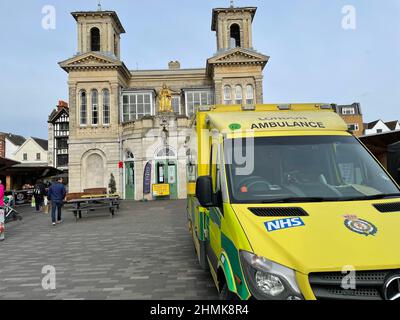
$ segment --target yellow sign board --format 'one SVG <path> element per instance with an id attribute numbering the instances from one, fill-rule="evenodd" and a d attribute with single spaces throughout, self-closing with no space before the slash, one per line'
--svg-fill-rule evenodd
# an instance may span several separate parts
<path id="1" fill-rule="evenodd" d="M 155 197 L 168 196 L 170 195 L 170 185 L 168 184 L 154 184 L 153 187 L 153 194 Z"/>

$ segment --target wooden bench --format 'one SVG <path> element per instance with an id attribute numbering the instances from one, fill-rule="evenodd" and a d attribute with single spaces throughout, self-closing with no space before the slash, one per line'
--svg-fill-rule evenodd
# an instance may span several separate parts
<path id="1" fill-rule="evenodd" d="M 77 223 L 78 219 L 82 219 L 82 211 L 85 211 L 87 213 L 102 209 L 108 209 L 110 213 L 112 218 L 115 216 L 115 212 L 119 210 L 119 203 L 120 199 L 119 195 L 107 195 L 107 188 L 97 188 L 93 189 L 86 189 L 81 193 L 71 193 L 67 195 L 66 199 L 68 204 L 73 206 L 73 209 L 67 210 L 73 212 Z"/>

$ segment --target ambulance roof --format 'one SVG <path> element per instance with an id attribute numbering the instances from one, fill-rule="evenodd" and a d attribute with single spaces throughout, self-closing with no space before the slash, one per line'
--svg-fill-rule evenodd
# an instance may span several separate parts
<path id="1" fill-rule="evenodd" d="M 348 131 L 347 125 L 339 115 L 330 110 L 320 110 L 312 111 L 308 110 L 302 111 L 294 111 L 288 110 L 286 111 L 256 111 L 234 112 L 225 113 L 223 112 L 210 112 L 207 116 L 208 121 L 211 126 L 221 132 L 232 133 L 239 131 L 245 131 L 252 130 L 256 132 L 265 131 L 342 131 Z"/>

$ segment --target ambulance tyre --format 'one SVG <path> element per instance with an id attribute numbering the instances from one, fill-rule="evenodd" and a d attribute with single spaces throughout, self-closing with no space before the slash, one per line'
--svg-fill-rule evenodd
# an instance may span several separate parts
<path id="1" fill-rule="evenodd" d="M 209 268 L 206 252 L 206 242 L 204 241 L 199 241 L 199 248 L 198 257 L 199 263 L 202 269 L 204 270 L 208 270 Z"/>
<path id="2" fill-rule="evenodd" d="M 237 296 L 229 290 L 228 286 L 225 282 L 219 294 L 219 300 L 224 301 L 226 301 L 237 300 Z"/>

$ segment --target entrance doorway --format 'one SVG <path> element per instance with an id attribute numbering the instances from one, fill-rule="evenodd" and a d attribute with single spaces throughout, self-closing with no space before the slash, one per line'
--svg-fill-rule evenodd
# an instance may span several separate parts
<path id="1" fill-rule="evenodd" d="M 156 179 L 157 179 L 156 183 L 159 184 L 169 184 L 170 186 L 170 194 L 169 198 L 172 199 L 177 199 L 178 197 L 177 171 L 177 165 L 176 161 L 170 160 L 157 160 L 156 163 Z"/>
<path id="2" fill-rule="evenodd" d="M 128 200 L 135 200 L 135 164 L 133 155 L 131 152 L 127 152 L 126 157 L 125 166 L 125 199 Z"/>
<path id="3" fill-rule="evenodd" d="M 156 171 L 155 176 L 157 184 L 169 184 L 170 188 L 170 194 L 169 199 L 173 200 L 178 198 L 178 177 L 176 155 L 169 147 L 165 147 L 159 151 L 156 156 L 155 167 Z"/>

